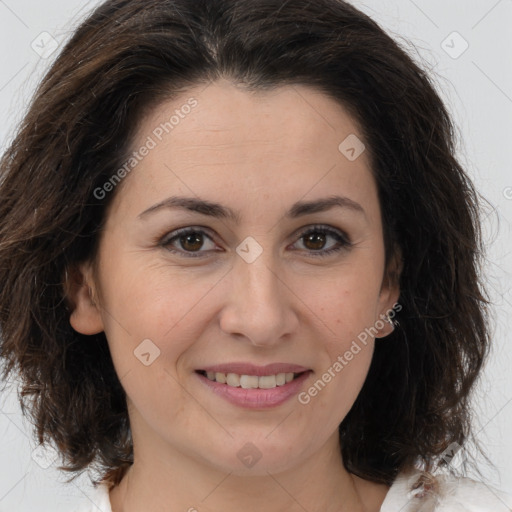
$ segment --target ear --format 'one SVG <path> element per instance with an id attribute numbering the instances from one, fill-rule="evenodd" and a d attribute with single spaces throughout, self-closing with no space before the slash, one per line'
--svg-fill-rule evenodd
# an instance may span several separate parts
<path id="1" fill-rule="evenodd" d="M 66 269 L 65 285 L 64 286 L 66 298 L 69 304 L 71 312 L 70 317 L 70 323 L 74 330 L 82 334 L 89 335 L 98 334 L 104 330 L 100 307 L 98 301 L 93 276 L 92 267 L 88 262 Z"/>
<path id="2" fill-rule="evenodd" d="M 399 312 L 402 306 L 393 308 L 398 301 L 400 294 L 400 276 L 403 269 L 403 262 L 401 250 L 397 247 L 394 251 L 393 255 L 388 264 L 384 277 L 379 296 L 379 318 L 375 320 L 377 326 L 385 325 L 381 328 L 379 328 L 377 338 L 383 338 L 389 335 L 394 329 L 394 325 L 387 320 L 387 315 L 394 316 L 398 310 Z"/>

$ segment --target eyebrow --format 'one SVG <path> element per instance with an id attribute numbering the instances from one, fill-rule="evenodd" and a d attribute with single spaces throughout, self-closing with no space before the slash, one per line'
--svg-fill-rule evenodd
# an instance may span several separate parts
<path id="1" fill-rule="evenodd" d="M 241 217 L 240 213 L 218 203 L 204 200 L 199 198 L 172 196 L 152 206 L 141 213 L 138 218 L 142 219 L 149 214 L 165 209 L 180 208 L 215 218 L 230 220 L 239 225 Z M 293 204 L 289 211 L 284 216 L 291 219 L 296 218 L 310 214 L 327 211 L 335 207 L 340 207 L 361 214 L 366 218 L 366 212 L 360 204 L 345 196 L 335 195 L 310 201 L 299 201 Z"/>

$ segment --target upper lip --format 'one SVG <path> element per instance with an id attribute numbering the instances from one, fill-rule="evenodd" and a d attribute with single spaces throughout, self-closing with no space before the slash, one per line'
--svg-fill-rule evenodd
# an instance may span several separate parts
<path id="1" fill-rule="evenodd" d="M 309 369 L 300 365 L 285 363 L 274 363 L 263 366 L 258 366 L 250 363 L 238 362 L 233 362 L 199 368 L 197 371 L 202 371 L 220 373 L 233 373 L 241 375 L 249 375 L 260 376 L 273 375 L 281 373 L 301 373 L 309 370 Z"/>

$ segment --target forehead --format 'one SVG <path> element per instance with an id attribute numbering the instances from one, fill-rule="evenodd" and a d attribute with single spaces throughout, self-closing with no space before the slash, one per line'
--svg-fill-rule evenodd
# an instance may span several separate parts
<path id="1" fill-rule="evenodd" d="M 360 130 L 356 122 L 339 103 L 312 87 L 299 85 L 282 86 L 272 90 L 248 91 L 227 81 L 219 81 L 189 89 L 178 97 L 160 104 L 144 117 L 140 123 L 133 147 L 134 152 L 150 143 L 152 148 L 140 162 L 129 178 L 128 188 L 137 189 L 140 194 L 150 196 L 155 202 L 178 192 L 224 202 L 227 194 L 232 203 L 237 201 L 240 207 L 268 197 L 283 202 L 290 194 L 298 198 L 327 193 L 340 185 L 345 196 L 353 194 L 355 201 L 375 194 L 375 188 Z M 357 152 L 355 156 L 345 153 L 352 145 Z"/>
<path id="2" fill-rule="evenodd" d="M 193 141 L 199 139 L 205 145 L 237 144 L 238 146 L 259 144 L 280 145 L 299 154 L 306 154 L 308 149 L 320 145 L 325 146 L 331 142 L 336 154 L 340 140 L 351 134 L 362 137 L 356 120 L 352 118 L 341 104 L 313 87 L 301 85 L 283 85 L 270 90 L 249 91 L 226 80 L 219 80 L 208 85 L 192 88 L 172 100 L 161 103 L 142 120 L 138 132 L 139 141 L 151 133 L 163 145 L 172 140 L 177 149 L 185 149 Z"/>

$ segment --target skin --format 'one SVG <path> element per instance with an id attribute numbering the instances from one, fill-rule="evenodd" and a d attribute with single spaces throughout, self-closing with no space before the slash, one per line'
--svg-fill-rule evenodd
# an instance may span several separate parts
<path id="1" fill-rule="evenodd" d="M 360 479 L 347 472 L 342 463 L 337 428 L 354 402 L 367 376 L 375 341 L 370 337 L 367 344 L 308 404 L 302 404 L 294 397 L 278 407 L 248 410 L 225 401 L 206 388 L 194 371 L 202 366 L 240 360 L 262 366 L 274 362 L 297 363 L 313 370 L 301 390 L 307 390 L 350 346 L 360 332 L 373 325 L 399 300 L 398 284 L 385 273 L 382 225 L 376 185 L 371 173 L 367 151 L 351 162 L 337 148 L 350 133 L 362 139 L 357 124 L 338 103 L 308 86 L 285 86 L 272 91 L 250 93 L 223 80 L 191 89 L 186 94 L 160 105 L 141 121 L 134 149 L 140 148 L 155 129 L 193 96 L 199 104 L 144 158 L 118 188 L 107 217 L 96 262 L 80 265 L 80 276 L 72 291 L 75 307 L 70 319 L 73 328 L 85 335 L 105 331 L 117 374 L 126 392 L 134 445 L 135 462 L 122 481 L 110 494 L 113 512 L 190 510 L 230 512 L 236 510 L 378 512 L 389 487 Z M 163 208 L 139 218 L 140 213 L 173 195 L 199 197 L 239 211 L 240 223 L 180 209 Z M 322 199 L 337 193 L 359 203 L 365 214 L 341 206 L 291 219 L 284 217 L 294 202 Z M 315 224 L 345 232 L 352 244 L 322 258 L 314 254 L 340 245 L 331 234 L 315 242 L 303 234 Z M 165 248 L 158 241 L 181 227 L 203 228 L 206 234 L 197 243 L 175 238 Z M 264 252 L 249 264 L 235 250 L 248 235 L 256 239 Z M 147 338 L 160 349 L 160 355 L 147 367 L 134 356 L 134 350 Z M 262 458 L 251 468 L 243 466 L 236 453 L 248 442 L 259 449 Z M 388 270 L 399 272 L 399 256 L 392 258 Z M 393 328 L 386 322 L 377 337 L 387 336 Z M 199 257 L 186 256 L 193 251 L 203 254 Z"/>

